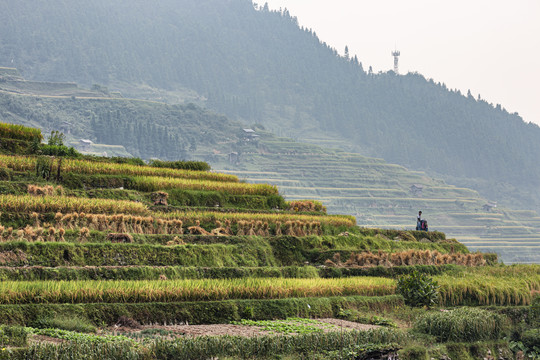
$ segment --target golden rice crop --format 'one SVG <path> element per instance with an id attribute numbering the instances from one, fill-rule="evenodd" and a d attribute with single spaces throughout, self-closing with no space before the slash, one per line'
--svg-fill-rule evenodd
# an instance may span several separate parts
<path id="1" fill-rule="evenodd" d="M 10 168 L 17 171 L 29 171 L 35 169 L 36 162 L 36 158 L 32 157 L 16 156 L 0 155 L 0 164 L 5 167 Z"/>
<path id="2" fill-rule="evenodd" d="M 62 171 L 83 174 L 127 175 L 140 176 L 161 176 L 173 178 L 180 178 L 198 180 L 205 180 L 236 183 L 239 182 L 238 177 L 233 175 L 209 172 L 205 171 L 198 171 L 163 168 L 158 168 L 147 166 L 142 166 L 102 162 L 95 162 L 87 160 L 72 159 L 64 158 L 62 162 Z M 8 167 L 18 171 L 29 171 L 35 169 L 36 161 L 36 157 L 12 156 L 0 155 L 0 162 Z"/>
<path id="3" fill-rule="evenodd" d="M 20 125 L 4 123 L 0 123 L 0 137 L 4 138 L 8 138 L 21 140 L 26 141 L 31 141 L 35 139 L 42 140 L 43 138 L 41 130 Z"/>
<path id="4" fill-rule="evenodd" d="M 469 269 L 468 272 L 473 273 L 479 276 L 490 276 L 517 277 L 529 277 L 540 276 L 540 264 L 513 264 L 511 265 L 501 265 Z"/>
<path id="5" fill-rule="evenodd" d="M 259 221 L 272 223 L 292 221 L 313 222 L 318 222 L 333 226 L 346 226 L 351 227 L 356 225 L 356 221 L 353 216 L 339 215 L 312 215 L 276 213 L 223 213 L 208 211 L 188 211 L 184 212 L 157 213 L 157 216 L 169 219 L 179 219 L 185 222 L 191 221 L 198 218 L 201 222 L 223 221 L 228 220 L 234 223 L 241 221 Z"/>
<path id="6" fill-rule="evenodd" d="M 449 275 L 442 275 L 434 278 L 439 284 L 442 303 L 448 305 L 464 305 L 468 304 L 493 305 L 527 305 L 531 303 L 532 299 L 532 292 L 540 290 L 540 275 L 524 275 L 518 276 L 506 275 L 492 276 L 481 274 L 485 271 L 479 271 L 479 273 L 464 273 Z"/>
<path id="7" fill-rule="evenodd" d="M 150 216 L 130 215 L 120 213 L 112 215 L 85 213 L 78 213 L 76 212 L 64 214 L 58 211 L 55 216 L 55 226 L 71 230 L 78 228 L 86 228 L 93 230 L 115 233 L 160 234 L 167 234 L 180 235 L 184 233 L 182 220 L 164 220 Z"/>
<path id="8" fill-rule="evenodd" d="M 196 301 L 205 301 L 235 299 L 274 299 L 294 297 L 315 297 L 359 295 L 368 296 L 381 296 L 395 293 L 395 281 L 388 278 L 358 277 L 339 279 L 278 279 L 256 278 L 232 279 L 201 279 L 146 281 L 41 281 L 25 282 L 5 281 L 0 284 L 0 304 L 53 303 L 92 303 L 96 302 L 117 303 Z"/>
<path id="9" fill-rule="evenodd" d="M 141 203 L 134 202 L 123 200 L 96 199 L 56 196 L 39 197 L 28 195 L 16 196 L 18 195 L 0 195 L 0 211 L 13 212 L 15 213 L 32 212 L 42 213 L 47 212 L 72 212 L 111 213 L 122 213 L 126 212 L 134 214 L 143 214 L 147 212 L 147 208 Z"/>
<path id="10" fill-rule="evenodd" d="M 177 188 L 186 189 L 210 191 L 218 191 L 227 192 L 232 194 L 245 195 L 278 195 L 278 190 L 276 186 L 265 184 L 254 184 L 234 182 L 213 181 L 211 180 L 175 178 L 169 177 L 147 176 L 134 176 L 132 179 L 133 186 L 138 190 L 145 191 L 157 191 L 163 189 Z"/>

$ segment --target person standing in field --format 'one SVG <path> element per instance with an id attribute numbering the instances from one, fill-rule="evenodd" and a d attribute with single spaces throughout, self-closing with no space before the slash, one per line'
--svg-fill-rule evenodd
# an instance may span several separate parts
<path id="1" fill-rule="evenodd" d="M 417 218 L 417 225 L 416 230 L 422 230 L 422 221 L 421 217 L 422 215 L 422 211 L 419 211 Z"/>

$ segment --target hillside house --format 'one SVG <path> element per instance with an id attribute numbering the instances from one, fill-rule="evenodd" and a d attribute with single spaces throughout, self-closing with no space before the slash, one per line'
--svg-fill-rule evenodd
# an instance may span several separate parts
<path id="1" fill-rule="evenodd" d="M 493 211 L 493 209 L 497 207 L 497 203 L 495 202 L 489 202 L 485 204 L 484 203 L 483 207 L 482 207 L 484 211 L 489 212 Z"/>
<path id="2" fill-rule="evenodd" d="M 87 152 L 91 150 L 91 147 L 93 143 L 91 140 L 85 139 L 81 139 L 79 140 L 79 144 L 80 146 L 82 151 L 86 151 Z"/>
<path id="3" fill-rule="evenodd" d="M 253 141 L 258 140 L 259 137 L 253 129 L 243 129 L 243 140 L 246 141 Z"/>

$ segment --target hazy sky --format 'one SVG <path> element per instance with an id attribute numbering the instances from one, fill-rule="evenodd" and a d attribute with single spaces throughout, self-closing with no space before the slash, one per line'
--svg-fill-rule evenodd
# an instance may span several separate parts
<path id="1" fill-rule="evenodd" d="M 342 53 L 347 44 L 351 55 L 356 54 L 366 70 L 371 65 L 375 71 L 393 69 L 393 59 L 390 53 L 396 46 L 401 52 L 399 63 L 400 73 L 414 71 L 466 93 L 469 88 L 475 97 L 479 95 L 490 103 L 499 103 L 510 112 L 518 112 L 526 122 L 540 123 L 540 0 L 407 0 L 254 0 L 255 3 L 263 4 L 267 1 L 271 9 L 287 8 L 293 16 L 297 16 L 300 25 L 315 30 L 319 38 Z"/>

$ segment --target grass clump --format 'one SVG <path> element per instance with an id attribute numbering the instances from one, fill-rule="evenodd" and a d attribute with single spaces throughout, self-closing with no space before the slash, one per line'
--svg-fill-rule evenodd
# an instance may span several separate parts
<path id="1" fill-rule="evenodd" d="M 14 346 L 21 347 L 27 345 L 27 334 L 24 327 L 18 326 L 8 326 L 0 325 L 0 347 L 3 348 L 6 346 Z"/>
<path id="2" fill-rule="evenodd" d="M 356 309 L 340 309 L 338 313 L 337 312 L 337 317 L 343 319 L 363 324 L 377 325 L 396 328 L 397 324 L 393 320 L 381 317 L 373 314 L 369 314 L 364 311 L 362 312 Z"/>
<path id="3" fill-rule="evenodd" d="M 429 359 L 428 354 L 428 353 L 425 347 L 417 345 L 412 345 L 414 346 L 409 346 L 403 349 L 398 352 L 399 358 L 399 359 L 406 360 L 425 360 Z"/>
<path id="4" fill-rule="evenodd" d="M 485 310 L 474 308 L 463 307 L 448 311 L 429 312 L 420 317 L 414 325 L 415 331 L 434 336 L 441 342 L 454 341 L 467 341 L 467 342 L 499 339 L 504 334 L 506 321 L 507 319 L 501 315 Z"/>
<path id="5" fill-rule="evenodd" d="M 88 334 L 80 333 L 75 331 L 71 331 L 53 328 L 40 329 L 30 328 L 26 328 L 27 333 L 28 332 L 35 335 L 41 335 L 50 337 L 60 339 L 79 342 L 87 342 L 96 344 L 100 344 L 114 342 L 132 342 L 132 339 L 121 335 L 102 335 Z"/>
<path id="6" fill-rule="evenodd" d="M 88 319 L 78 316 L 59 315 L 51 317 L 45 317 L 39 318 L 33 323 L 34 327 L 42 329 L 51 328 L 84 333 L 95 333 L 97 329 L 95 325 L 91 323 Z"/>

